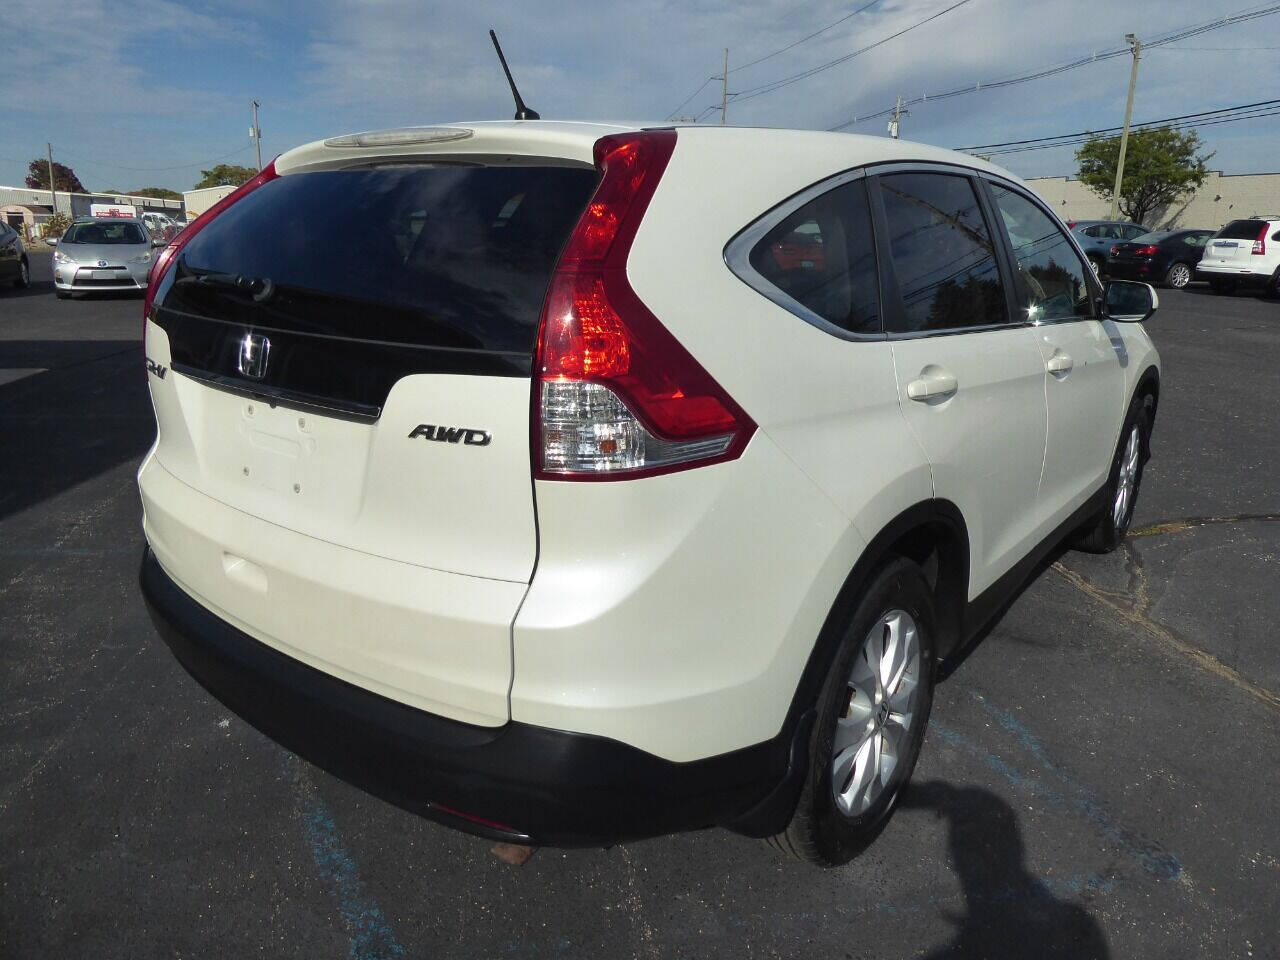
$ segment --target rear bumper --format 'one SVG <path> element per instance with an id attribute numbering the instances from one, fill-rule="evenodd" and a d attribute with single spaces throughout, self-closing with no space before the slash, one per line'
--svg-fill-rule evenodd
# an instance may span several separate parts
<path id="1" fill-rule="evenodd" d="M 1148 282 L 1162 278 L 1155 273 L 1150 262 L 1108 260 L 1105 265 L 1105 271 L 1108 277 L 1116 279 L 1122 279 Z"/>
<path id="2" fill-rule="evenodd" d="M 141 589 L 156 628 L 184 668 L 214 696 L 263 733 L 327 771 L 398 806 L 469 833 L 510 842 L 562 846 L 597 846 L 718 824 L 759 836 L 779 830 L 799 785 L 809 724 L 807 716 L 786 736 L 707 759 L 684 763 L 671 762 L 609 738 L 554 730 L 513 721 L 499 727 L 475 726 L 437 716 L 357 687 L 281 653 L 223 621 L 187 594 L 167 575 L 148 548 L 140 572 Z"/>
<path id="3" fill-rule="evenodd" d="M 1206 265 L 1202 263 L 1196 266 L 1195 275 L 1197 280 L 1231 280 L 1243 287 L 1265 287 L 1271 279 L 1272 274 L 1265 272 L 1256 272 L 1251 269 L 1225 265 Z"/>

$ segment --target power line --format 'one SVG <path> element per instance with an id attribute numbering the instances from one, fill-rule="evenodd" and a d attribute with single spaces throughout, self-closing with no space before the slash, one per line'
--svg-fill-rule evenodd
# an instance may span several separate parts
<path id="1" fill-rule="evenodd" d="M 734 95 L 734 103 L 743 102 L 775 91 L 784 87 L 808 78 L 851 60 L 890 41 L 929 23 L 972 1 L 970 0 L 960 0 L 926 18 L 883 38 L 850 53 L 786 77 L 742 91 Z"/>
<path id="2" fill-rule="evenodd" d="M 206 158 L 185 164 L 165 167 L 135 167 L 123 166 L 100 161 L 87 159 L 73 155 L 69 158 L 83 165 L 101 166 L 113 169 L 131 172 L 162 172 L 187 169 L 211 162 L 225 159 L 253 148 L 251 144 L 242 146 L 224 154 L 210 158 Z"/>
<path id="3" fill-rule="evenodd" d="M 882 1 L 872 0 L 862 6 L 813 32 L 777 50 L 727 71 L 730 75 L 763 62 L 790 50 L 824 33 Z M 712 81 L 725 78 L 718 76 L 710 76 L 679 105 L 666 116 L 669 118 L 673 117 Z"/>
<path id="4" fill-rule="evenodd" d="M 1093 130 L 1079 131 L 1067 134 L 1040 137 L 1021 140 L 953 148 L 965 152 L 971 152 L 985 149 L 1024 145 L 1071 137 L 1092 136 L 1119 131 L 1121 127 L 1110 127 Z M 1156 126 L 1196 118 L 1249 109 L 1280 105 L 1280 99 L 1275 99 L 1193 113 L 1133 124 L 1133 126 Z"/>
<path id="5" fill-rule="evenodd" d="M 1280 106 L 1276 106 L 1277 101 L 1273 101 L 1271 106 L 1240 112 L 1227 116 L 1220 115 L 1204 119 L 1194 119 L 1195 115 L 1183 121 L 1170 123 L 1166 121 L 1143 124 L 1134 124 L 1131 129 L 1147 130 L 1167 125 L 1174 130 L 1200 127 L 1280 115 Z M 1033 143 L 985 152 L 984 156 L 992 157 L 1083 144 L 1106 130 L 1093 133 L 1071 135 L 1070 139 L 1056 139 L 1052 142 Z"/>
<path id="6" fill-rule="evenodd" d="M 1006 87 L 1052 76 L 1094 63 L 1130 54 L 1130 46 L 1125 46 L 1080 57 L 1070 61 L 1031 72 L 985 82 L 980 82 L 947 91 L 924 95 L 904 101 L 905 106 L 920 104 L 933 100 L 942 100 L 979 92 Z M 1181 28 L 1143 43 L 1144 50 L 1162 46 L 1228 26 L 1280 12 L 1280 4 L 1272 4 L 1262 8 L 1249 8 L 1216 20 Z M 876 112 L 856 116 L 827 129 L 840 130 L 856 124 L 891 115 L 894 108 L 888 107 Z"/>
<path id="7" fill-rule="evenodd" d="M 831 23 L 808 35 L 771 53 L 748 62 L 729 71 L 729 73 L 734 73 L 748 68 L 763 62 L 790 50 L 822 34 L 857 15 L 878 4 L 882 0 L 870 0 L 872 1 L 839 18 Z"/>

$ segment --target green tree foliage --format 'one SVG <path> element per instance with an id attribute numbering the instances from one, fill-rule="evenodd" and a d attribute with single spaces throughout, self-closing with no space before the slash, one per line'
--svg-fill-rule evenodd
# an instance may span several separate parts
<path id="1" fill-rule="evenodd" d="M 128 195 L 162 199 L 182 200 L 182 194 L 171 189 L 155 187 L 145 187 L 126 192 Z"/>
<path id="2" fill-rule="evenodd" d="M 224 164 L 218 164 L 210 170 L 201 170 L 202 177 L 195 185 L 193 189 L 199 189 L 216 186 L 225 185 L 239 186 L 256 176 L 258 171 L 253 168 L 236 165 Z"/>
<path id="3" fill-rule="evenodd" d="M 54 173 L 54 187 L 55 191 L 87 193 L 88 192 L 71 168 L 55 161 L 53 165 Z M 47 159 L 38 158 L 30 162 L 28 175 L 25 180 L 27 186 L 34 189 L 49 189 L 49 165 Z"/>
<path id="4" fill-rule="evenodd" d="M 62 236 L 70 225 L 71 221 L 69 216 L 62 212 L 58 212 L 51 215 L 45 223 L 45 237 L 57 238 Z"/>
<path id="5" fill-rule="evenodd" d="M 1194 130 L 1183 132 L 1164 126 L 1131 132 L 1128 141 L 1119 205 L 1123 215 L 1135 223 L 1143 224 L 1151 213 L 1176 201 L 1192 192 L 1202 184 L 1206 175 L 1206 163 L 1214 154 L 1196 156 L 1203 143 Z M 1104 199 L 1112 199 L 1121 137 L 1092 137 L 1076 151 L 1079 180 Z"/>

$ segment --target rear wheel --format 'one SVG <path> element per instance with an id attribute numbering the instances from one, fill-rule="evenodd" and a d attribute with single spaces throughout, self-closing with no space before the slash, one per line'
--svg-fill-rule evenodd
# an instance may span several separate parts
<path id="1" fill-rule="evenodd" d="M 1177 289 L 1181 289 L 1187 286 L 1190 282 L 1192 278 L 1192 271 L 1190 266 L 1185 263 L 1175 263 L 1169 269 L 1166 275 L 1165 280 L 1166 285 Z"/>
<path id="2" fill-rule="evenodd" d="M 1150 394 L 1143 394 L 1133 401 L 1122 431 L 1109 476 L 1105 504 L 1100 511 L 1078 534 L 1074 546 L 1087 552 L 1106 553 L 1115 550 L 1123 540 L 1131 522 L 1145 464 L 1149 456 L 1149 443 L 1153 402 Z"/>
<path id="3" fill-rule="evenodd" d="M 1088 255 L 1089 262 L 1096 277 L 1101 278 L 1104 272 L 1102 260 L 1094 255 Z"/>
<path id="4" fill-rule="evenodd" d="M 796 810 L 784 832 L 769 839 L 772 846 L 798 858 L 826 866 L 845 864 L 870 844 L 884 827 L 919 755 L 933 692 L 934 618 L 932 591 L 918 566 L 906 560 L 894 560 L 875 577 L 849 620 L 818 703 L 818 717 L 810 740 L 809 769 Z"/>

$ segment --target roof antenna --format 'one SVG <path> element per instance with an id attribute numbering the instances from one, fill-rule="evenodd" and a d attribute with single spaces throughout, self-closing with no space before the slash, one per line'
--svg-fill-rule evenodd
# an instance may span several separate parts
<path id="1" fill-rule="evenodd" d="M 527 107 L 523 101 L 515 84 L 494 30 L 490 28 L 489 33 L 512 92 L 516 106 L 515 120 L 537 120 L 541 117 L 537 112 Z"/>

